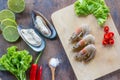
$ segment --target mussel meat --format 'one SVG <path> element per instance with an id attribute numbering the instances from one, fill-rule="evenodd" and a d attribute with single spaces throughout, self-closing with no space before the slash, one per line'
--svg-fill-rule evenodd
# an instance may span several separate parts
<path id="1" fill-rule="evenodd" d="M 41 35 L 47 38 L 52 39 L 56 37 L 56 31 L 52 24 L 39 12 L 34 10 L 32 13 L 32 17 L 34 25 L 35 28 L 39 31 Z"/>
<path id="2" fill-rule="evenodd" d="M 29 46 L 35 51 L 38 52 L 43 51 L 43 49 L 44 49 L 46 45 L 45 40 L 43 40 L 43 38 L 39 35 L 37 33 L 34 29 L 30 28 L 32 29 L 23 29 L 21 25 L 19 25 L 17 29 L 18 29 L 18 32 L 21 37 L 28 45 Z"/>
<path id="3" fill-rule="evenodd" d="M 41 38 L 37 35 L 33 29 L 22 29 L 21 32 L 22 36 L 24 37 L 27 42 L 33 46 L 37 46 L 36 47 L 41 45 Z"/>

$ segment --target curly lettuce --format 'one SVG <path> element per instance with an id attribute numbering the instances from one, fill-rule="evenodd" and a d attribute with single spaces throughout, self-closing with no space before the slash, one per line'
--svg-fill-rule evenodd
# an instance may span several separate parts
<path id="1" fill-rule="evenodd" d="M 93 14 L 96 18 L 98 22 L 99 25 L 102 26 L 103 26 L 103 25 L 107 19 L 109 12 L 110 12 L 108 7 L 106 5 L 104 1 L 105 0 L 77 0 L 74 4 L 74 6 L 75 12 L 77 16 L 82 16 L 80 15 L 85 16 L 86 16 L 90 14 Z"/>
<path id="2" fill-rule="evenodd" d="M 14 76 L 15 75 L 18 80 L 26 80 L 26 72 L 25 74 L 26 70 L 30 67 L 30 64 L 32 60 L 32 56 L 28 54 L 30 53 L 29 52 L 25 50 L 21 51 L 17 51 L 17 47 L 15 46 L 11 46 L 13 47 L 10 47 L 7 49 L 7 53 L 3 55 L 0 59 L 0 70 L 7 71 L 11 72 Z"/>

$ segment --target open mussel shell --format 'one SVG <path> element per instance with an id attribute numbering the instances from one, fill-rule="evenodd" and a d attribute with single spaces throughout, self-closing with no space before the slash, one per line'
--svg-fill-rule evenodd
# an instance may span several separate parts
<path id="1" fill-rule="evenodd" d="M 38 11 L 34 10 L 33 12 L 32 10 L 32 18 L 34 25 L 34 27 L 38 30 L 40 34 L 46 38 L 50 39 L 54 39 L 56 37 L 56 33 L 57 34 L 55 29 L 51 23 Z M 46 34 L 42 33 L 46 31 L 41 32 L 43 31 L 41 31 L 40 27 L 45 28 L 46 27 L 47 30 L 48 28 L 49 35 L 44 35 Z M 42 20 L 41 21 L 39 21 L 39 23 L 42 21 L 42 23 L 46 26 L 44 26 L 40 25 L 42 26 L 39 25 L 38 27 L 38 23 L 37 24 L 38 20 L 35 19 L 38 17 Z"/>
<path id="2" fill-rule="evenodd" d="M 37 52 L 43 51 L 46 45 L 45 40 L 42 37 L 35 32 L 37 34 L 37 36 L 39 36 L 41 43 L 39 45 L 34 45 L 28 41 L 29 40 L 29 37 L 28 40 L 23 36 L 23 34 L 22 34 L 22 30 L 27 30 L 27 29 L 25 29 L 20 25 L 17 28 L 18 29 L 18 32 L 21 37 L 26 42 L 27 45 L 32 48 L 33 50 Z M 35 30 L 33 29 L 33 30 Z M 28 30 L 29 30 L 29 29 Z"/>

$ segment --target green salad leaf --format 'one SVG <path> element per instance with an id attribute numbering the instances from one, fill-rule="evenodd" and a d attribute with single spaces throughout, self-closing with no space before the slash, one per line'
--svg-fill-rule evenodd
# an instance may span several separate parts
<path id="1" fill-rule="evenodd" d="M 88 7 L 86 6 L 88 6 L 86 1 L 82 0 L 84 1 L 81 2 L 78 0 L 74 3 L 75 5 L 74 4 L 76 15 L 88 15 L 89 13 Z"/>
<path id="2" fill-rule="evenodd" d="M 2 71 L 6 71 L 6 69 L 4 68 L 5 67 L 0 64 L 0 70 Z"/>
<path id="3" fill-rule="evenodd" d="M 26 73 L 25 73 L 30 66 L 30 64 L 32 60 L 32 56 L 28 54 L 30 53 L 29 52 L 25 50 L 21 51 L 17 51 L 17 47 L 15 46 L 11 46 L 13 47 L 9 47 L 7 50 L 7 53 L 3 55 L 0 59 L 0 70 L 5 70 L 10 72 L 14 75 L 15 75 L 18 80 L 26 80 Z"/>
<path id="4" fill-rule="evenodd" d="M 103 26 L 103 25 L 107 19 L 108 15 L 109 11 L 110 12 L 108 7 L 106 5 L 104 0 L 77 0 L 74 4 L 74 6 L 75 12 L 77 16 L 82 16 L 80 15 L 85 16 L 86 16 L 90 14 L 93 14 L 96 18 L 98 22 L 99 25 L 102 26 Z"/>

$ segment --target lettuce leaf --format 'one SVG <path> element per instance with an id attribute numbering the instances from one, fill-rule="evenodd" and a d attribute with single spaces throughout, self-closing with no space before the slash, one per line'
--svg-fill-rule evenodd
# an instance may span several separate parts
<path id="1" fill-rule="evenodd" d="M 0 64 L 0 70 L 2 71 L 6 71 L 6 69 L 4 68 L 5 67 Z"/>
<path id="2" fill-rule="evenodd" d="M 6 70 L 10 72 L 14 75 L 15 75 L 18 80 L 26 80 L 26 73 L 25 75 L 26 70 L 30 67 L 30 64 L 32 60 L 32 56 L 28 54 L 30 53 L 29 52 L 25 50 L 21 51 L 17 51 L 17 47 L 15 46 L 11 46 L 13 47 L 9 47 L 7 50 L 7 53 L 3 55 L 0 59 L 0 70 Z"/>
<path id="3" fill-rule="evenodd" d="M 74 6 L 75 12 L 77 16 L 86 16 L 90 14 L 93 14 L 96 18 L 98 22 L 99 25 L 102 26 L 103 26 L 103 25 L 107 19 L 108 15 L 110 11 L 108 7 L 106 5 L 104 0 L 80 0 L 82 1 L 78 0 L 74 3 Z"/>
<path id="4" fill-rule="evenodd" d="M 88 15 L 89 13 L 89 12 L 86 1 L 79 2 L 81 1 L 77 0 L 74 4 L 76 15 L 79 15 L 77 16 L 82 15 Z"/>

